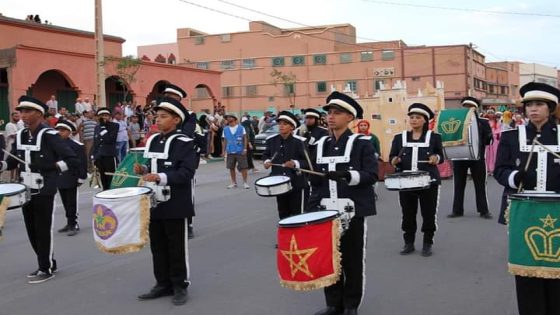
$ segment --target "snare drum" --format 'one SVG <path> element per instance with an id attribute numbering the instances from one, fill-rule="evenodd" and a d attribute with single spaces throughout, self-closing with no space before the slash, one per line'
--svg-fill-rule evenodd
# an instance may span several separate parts
<path id="1" fill-rule="evenodd" d="M 427 171 L 407 171 L 403 172 L 395 173 L 386 175 L 384 183 L 387 189 L 390 190 L 407 191 L 428 189 L 432 183 L 432 179 Z"/>
<path id="2" fill-rule="evenodd" d="M 296 290 L 313 290 L 332 285 L 338 281 L 341 271 L 341 256 L 339 248 L 341 232 L 340 215 L 338 211 L 326 210 L 297 215 L 283 219 L 278 224 L 278 240 L 277 261 L 278 273 L 281 285 L 284 287 Z"/>
<path id="3" fill-rule="evenodd" d="M 281 195 L 290 192 L 292 188 L 290 177 L 286 176 L 269 176 L 258 179 L 255 182 L 256 193 L 260 196 L 267 197 Z"/>
<path id="4" fill-rule="evenodd" d="M 150 218 L 150 211 L 153 195 L 153 191 L 147 187 L 128 187 L 121 188 L 111 189 L 97 193 L 93 199 L 93 221 L 92 223 L 94 239 L 98 248 L 102 251 L 107 253 L 118 254 L 140 251 L 148 242 L 148 230 Z"/>
<path id="5" fill-rule="evenodd" d="M 5 184 L 0 184 L 0 195 L 4 198 L 8 198 L 9 202 L 7 209 L 9 210 L 21 207 L 25 204 L 30 201 L 30 195 L 29 191 L 25 185 L 16 183 L 7 183 Z"/>
<path id="6" fill-rule="evenodd" d="M 478 160 L 480 156 L 479 147 L 479 136 L 478 123 L 474 109 L 459 108 L 461 109 L 446 109 L 441 111 L 438 116 L 437 124 L 437 132 L 441 135 L 443 148 L 447 159 L 454 160 Z"/>
<path id="7" fill-rule="evenodd" d="M 144 165 L 149 159 L 143 157 L 144 152 L 145 148 L 143 146 L 138 148 L 133 148 L 129 149 L 128 153 L 123 159 L 116 169 L 114 174 L 133 175 L 134 173 L 134 164 L 137 163 Z M 130 177 L 114 175 L 113 174 L 110 188 L 135 187 L 139 185 L 140 179 Z"/>

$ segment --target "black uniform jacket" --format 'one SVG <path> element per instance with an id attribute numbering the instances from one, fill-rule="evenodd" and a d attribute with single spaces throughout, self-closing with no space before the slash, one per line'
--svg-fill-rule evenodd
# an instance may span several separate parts
<path id="1" fill-rule="evenodd" d="M 478 124 L 479 138 L 479 151 L 480 159 L 485 159 L 485 147 L 491 143 L 493 137 L 491 127 L 490 127 L 488 119 L 482 118 L 480 117 L 475 113 Z"/>
<path id="2" fill-rule="evenodd" d="M 508 188 L 509 192 L 516 192 L 517 190 L 513 179 L 517 170 L 524 169 L 530 152 L 520 152 L 518 135 L 519 131 L 515 129 L 502 132 L 502 133 L 497 153 L 494 176 L 499 183 Z M 555 162 L 556 157 L 547 152 L 546 186 L 546 190 L 560 192 L 560 164 Z M 558 144 L 557 125 L 550 121 L 542 127 L 538 141 L 546 145 L 554 145 Z M 523 185 L 524 190 L 535 190 L 537 176 L 536 171 L 538 157 L 537 153 L 533 153 Z M 537 129 L 531 122 L 526 126 L 527 144 L 530 145 L 537 134 Z"/>
<path id="3" fill-rule="evenodd" d="M 399 156 L 400 152 L 401 162 L 396 167 L 396 172 L 410 171 L 412 167 L 412 155 L 413 147 L 405 147 L 403 150 L 402 132 L 393 138 L 389 159 L 390 162 L 395 157 Z M 427 161 L 431 155 L 438 155 L 440 165 L 444 160 L 441 137 L 440 135 L 432 132 L 430 137 L 429 146 L 427 147 L 418 147 L 418 161 Z M 437 166 L 427 163 L 417 163 L 418 170 L 429 172 L 430 176 L 433 181 L 432 184 L 437 185 L 441 184 L 441 178 Z M 425 142 L 427 132 L 424 132 L 418 140 L 412 140 L 412 131 L 407 131 L 407 142 L 414 143 L 421 143 Z"/>
<path id="4" fill-rule="evenodd" d="M 305 138 L 305 141 L 308 146 L 312 145 L 317 141 L 323 137 L 329 135 L 328 131 L 327 129 L 320 126 L 315 126 L 311 128 L 302 126 L 296 130 L 296 134 Z M 302 131 L 305 130 L 305 132 Z"/>
<path id="5" fill-rule="evenodd" d="M 304 152 L 305 149 L 304 138 L 298 136 L 290 135 L 285 139 L 278 134 L 268 137 L 266 143 L 266 148 L 263 154 L 263 160 L 269 160 L 273 157 L 275 158 L 270 162 L 276 164 L 281 164 L 287 161 L 292 160 L 299 162 L 299 168 L 305 169 L 309 169 L 309 164 Z M 284 175 L 290 177 L 293 188 L 298 189 L 305 188 L 307 184 L 306 176 L 302 173 L 292 169 L 276 166 L 272 166 L 270 175 Z"/>
<path id="6" fill-rule="evenodd" d="M 56 130 L 50 128 L 44 124 L 40 124 L 33 134 L 30 134 L 30 130 L 26 128 L 19 131 L 23 145 L 36 145 L 38 140 L 37 136 L 40 130 L 47 128 L 48 130 L 44 132 L 41 138 L 41 143 L 39 151 L 31 151 L 31 172 L 40 173 L 43 178 L 43 185 L 38 195 L 50 196 L 55 195 L 57 191 L 57 179 L 60 171 L 70 170 L 79 168 L 80 162 L 73 150 L 63 141 Z M 14 169 L 19 166 L 21 171 L 25 171 L 25 166 L 10 156 L 3 164 L 2 169 Z M 11 153 L 17 156 L 22 160 L 25 160 L 25 150 L 17 150 L 17 140 L 13 145 Z"/>
<path id="7" fill-rule="evenodd" d="M 102 157 L 116 157 L 117 150 L 116 147 L 116 142 L 117 136 L 119 129 L 119 124 L 112 122 L 106 122 L 102 124 L 97 124 L 94 130 L 94 141 L 92 154 L 94 161 Z"/>
<path id="8" fill-rule="evenodd" d="M 194 112 L 189 111 L 188 113 L 189 115 L 182 124 L 178 131 L 179 132 L 186 135 L 190 138 L 194 140 L 195 151 L 199 154 L 206 154 L 207 148 L 207 140 L 205 135 L 196 132 L 196 128 L 197 124 L 196 115 Z M 198 163 L 197 166 L 198 169 Z"/>
<path id="9" fill-rule="evenodd" d="M 194 216 L 194 189 L 193 180 L 195 173 L 195 167 L 198 159 L 194 149 L 194 144 L 191 138 L 183 135 L 172 140 L 167 159 L 158 159 L 157 166 L 158 168 L 157 173 L 165 173 L 166 182 L 160 182 L 159 185 L 166 185 L 170 186 L 170 200 L 158 203 L 156 207 L 152 208 L 151 219 L 180 219 L 189 216 Z M 151 152 L 164 152 L 165 143 L 168 138 L 178 131 L 174 131 L 165 135 L 159 134 L 155 134 L 151 137 L 155 137 L 151 142 L 150 148 L 145 148 Z M 150 171 L 152 162 L 148 161 L 146 165 Z"/>
<path id="10" fill-rule="evenodd" d="M 87 177 L 87 158 L 84 145 L 79 142 L 69 138 L 61 140 L 69 147 L 70 147 L 77 157 L 79 162 L 78 167 L 60 173 L 57 182 L 58 188 L 63 189 L 67 189 L 77 187 L 78 183 L 84 183 Z"/>
<path id="11" fill-rule="evenodd" d="M 374 149 L 369 136 L 360 136 L 354 141 L 350 154 L 349 163 L 340 163 L 336 165 L 336 171 L 350 171 L 351 177 L 350 181 L 337 181 L 337 198 L 347 198 L 353 200 L 355 207 L 355 215 L 359 217 L 363 217 L 377 214 L 374 196 L 373 185 L 378 180 L 378 164 L 375 156 Z M 310 175 L 310 181 L 315 193 L 310 196 L 309 205 L 309 209 L 318 209 L 321 199 L 326 198 L 330 198 L 329 181 L 326 177 L 314 175 Z M 353 133 L 348 128 L 337 141 L 333 136 L 324 137 L 323 148 L 323 156 L 340 156 L 344 155 L 345 148 L 349 138 Z M 315 170 L 324 173 L 328 172 L 328 164 L 317 164 L 316 156 L 319 148 L 316 148 L 312 161 Z M 321 141 L 315 145 L 320 145 Z"/>

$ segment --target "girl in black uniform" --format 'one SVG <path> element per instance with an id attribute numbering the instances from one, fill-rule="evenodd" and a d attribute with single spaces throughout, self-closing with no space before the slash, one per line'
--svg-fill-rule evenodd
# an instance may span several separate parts
<path id="1" fill-rule="evenodd" d="M 420 203 L 420 209 L 423 221 L 421 230 L 424 234 L 423 241 L 422 256 L 431 256 L 432 252 L 433 237 L 436 230 L 436 216 L 439 198 L 439 186 L 441 182 L 439 172 L 436 165 L 443 162 L 442 140 L 439 134 L 435 134 L 428 130 L 428 123 L 435 115 L 427 105 L 415 103 L 408 107 L 409 122 L 411 129 L 395 136 L 393 140 L 390 155 L 390 160 L 397 172 L 414 171 L 425 171 L 429 173 L 431 180 L 431 184 L 428 189 L 399 191 L 399 199 L 402 210 L 402 229 L 404 233 L 404 239 L 405 245 L 400 254 L 404 255 L 412 253 L 415 249 L 414 244 L 417 226 L 416 219 L 418 203 Z"/>

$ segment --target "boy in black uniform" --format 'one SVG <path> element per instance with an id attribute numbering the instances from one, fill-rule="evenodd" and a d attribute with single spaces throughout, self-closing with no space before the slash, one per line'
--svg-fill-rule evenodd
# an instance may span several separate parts
<path id="1" fill-rule="evenodd" d="M 269 137 L 266 141 L 266 148 L 263 154 L 264 164 L 265 169 L 269 169 L 272 164 L 282 164 L 283 167 L 273 165 L 270 175 L 282 175 L 290 177 L 292 188 L 290 192 L 277 196 L 279 218 L 282 219 L 294 215 L 303 213 L 307 202 L 307 196 L 304 189 L 307 187 L 307 178 L 301 173 L 292 168 L 308 168 L 309 164 L 306 159 L 304 151 L 305 149 L 304 138 L 299 136 L 293 135 L 293 131 L 299 124 L 297 118 L 291 112 L 281 111 L 276 120 L 278 123 L 280 133 Z"/>
<path id="2" fill-rule="evenodd" d="M 503 132 L 498 148 L 494 176 L 499 183 L 504 186 L 504 196 L 500 218 L 500 222 L 505 224 L 504 213 L 507 203 L 507 195 L 517 192 L 520 185 L 526 190 L 554 192 L 558 193 L 560 189 L 560 166 L 553 155 L 547 152 L 543 154 L 533 153 L 529 167 L 525 171 L 525 166 L 532 150 L 532 140 L 536 138 L 544 145 L 555 146 L 559 145 L 560 131 L 553 116 L 560 97 L 560 91 L 556 88 L 543 83 L 530 82 L 520 88 L 524 112 L 529 121 L 527 125 L 518 126 L 518 129 Z M 515 276 L 519 315 L 555 315 L 560 314 L 560 304 L 558 298 L 560 294 L 560 279 L 549 279 Z M 550 209 L 556 212 L 560 209 Z M 539 165 L 543 165 L 542 169 Z"/>
<path id="3" fill-rule="evenodd" d="M 56 183 L 59 172 L 78 168 L 79 162 L 75 154 L 62 140 L 56 130 L 47 127 L 43 122 L 45 114 L 49 108 L 39 100 L 26 96 L 20 96 L 17 108 L 22 114 L 22 119 L 28 127 L 18 131 L 11 153 L 27 163 L 23 164 L 11 156 L 7 160 L 2 162 L 2 171 L 14 169 L 19 166 L 23 183 L 31 189 L 31 200 L 21 208 L 29 239 L 38 259 L 38 269 L 27 275 L 30 283 L 39 283 L 52 279 L 57 268 L 56 262 L 53 258 L 53 243 L 52 232 L 54 196 L 56 192 Z"/>
<path id="4" fill-rule="evenodd" d="M 322 208 L 344 212 L 353 209 L 353 214 L 346 230 L 341 238 L 342 270 L 339 281 L 333 285 L 325 288 L 325 292 L 327 308 L 315 314 L 318 315 L 334 315 L 338 314 L 355 315 L 362 300 L 365 286 L 365 267 L 367 224 L 365 217 L 376 214 L 373 185 L 378 179 L 378 167 L 373 146 L 370 137 L 352 133 L 348 126 L 351 121 L 357 118 L 362 118 L 363 109 L 353 98 L 338 92 L 333 92 L 327 99 L 327 105 L 322 108 L 328 111 L 327 122 L 332 134 L 316 142 L 315 157 L 311 161 L 316 164 L 315 170 L 326 173 L 325 177 L 312 175 L 310 178 L 314 193 L 310 198 L 310 209 Z"/>
<path id="5" fill-rule="evenodd" d="M 306 142 L 310 147 L 317 141 L 323 137 L 328 135 L 328 130 L 325 128 L 320 126 L 319 121 L 320 121 L 321 113 L 317 110 L 312 108 L 308 108 L 303 110 L 305 119 L 305 124 L 296 129 L 296 134 L 306 138 Z"/>
<path id="6" fill-rule="evenodd" d="M 145 174 L 143 178 L 154 191 L 158 202 L 152 209 L 149 228 L 151 250 L 153 257 L 153 270 L 157 283 L 150 291 L 137 297 L 141 300 L 153 299 L 168 295 L 173 295 L 172 304 L 181 305 L 187 302 L 188 271 L 187 240 L 185 236 L 185 218 L 193 215 L 193 179 L 195 174 L 196 156 L 192 139 L 176 131 L 188 114 L 180 102 L 170 98 L 163 98 L 155 108 L 157 112 L 156 124 L 161 133 L 155 134 L 148 140 L 144 156 L 152 159 L 147 166 L 135 165 L 134 169 L 137 174 Z"/>
<path id="7" fill-rule="evenodd" d="M 60 174 L 57 180 L 58 190 L 66 213 L 67 225 L 57 231 L 60 233 L 66 233 L 69 237 L 77 234 L 79 230 L 77 205 L 78 195 L 78 187 L 87 179 L 87 159 L 84 146 L 83 144 L 71 138 L 72 133 L 76 131 L 75 125 L 69 121 L 59 120 L 55 127 L 63 141 L 67 146 L 71 148 L 78 158 L 79 162 L 79 167 L 75 169 L 65 171 Z"/>
<path id="8" fill-rule="evenodd" d="M 109 189 L 112 179 L 112 175 L 104 174 L 107 172 L 115 173 L 116 165 L 116 158 L 117 154 L 116 141 L 119 128 L 119 124 L 111 122 L 111 112 L 106 108 L 101 108 L 97 111 L 97 115 L 99 118 L 99 124 L 96 125 L 94 131 L 94 142 L 92 152 L 92 159 L 100 174 L 103 190 Z"/>
<path id="9" fill-rule="evenodd" d="M 488 120 L 480 117 L 476 111 L 480 105 L 480 101 L 473 97 L 464 97 L 461 101 L 462 106 L 466 108 L 475 108 L 475 114 L 478 125 L 479 137 L 479 155 L 481 157 L 477 160 L 453 160 L 454 195 L 452 213 L 447 216 L 450 218 L 461 217 L 464 213 L 464 194 L 467 178 L 467 173 L 470 168 L 471 174 L 475 190 L 477 210 L 481 218 L 488 219 L 492 218 L 488 205 L 486 188 L 487 176 L 485 154 L 486 146 L 490 144 L 492 140 L 492 132 Z"/>

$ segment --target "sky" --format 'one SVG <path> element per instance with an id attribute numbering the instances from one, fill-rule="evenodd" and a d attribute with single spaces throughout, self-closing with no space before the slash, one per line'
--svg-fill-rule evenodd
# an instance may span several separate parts
<path id="1" fill-rule="evenodd" d="M 560 68 L 560 0 L 474 0 L 468 1 L 446 0 L 389 0 L 385 1 L 369 0 L 285 0 L 281 1 L 259 0 L 160 0 L 156 1 L 134 0 L 103 1 L 103 25 L 104 33 L 126 39 L 123 48 L 124 55 L 137 55 L 137 46 L 176 42 L 176 29 L 190 27 L 209 34 L 248 31 L 250 21 L 263 21 L 281 28 L 350 23 L 356 28 L 359 43 L 383 40 L 402 40 L 409 45 L 441 45 L 473 43 L 475 48 L 486 57 L 486 61 L 517 61 L 542 64 Z M 5 16 L 24 19 L 28 14 L 36 14 L 55 25 L 94 32 L 94 0 L 0 0 L 0 13 Z"/>

